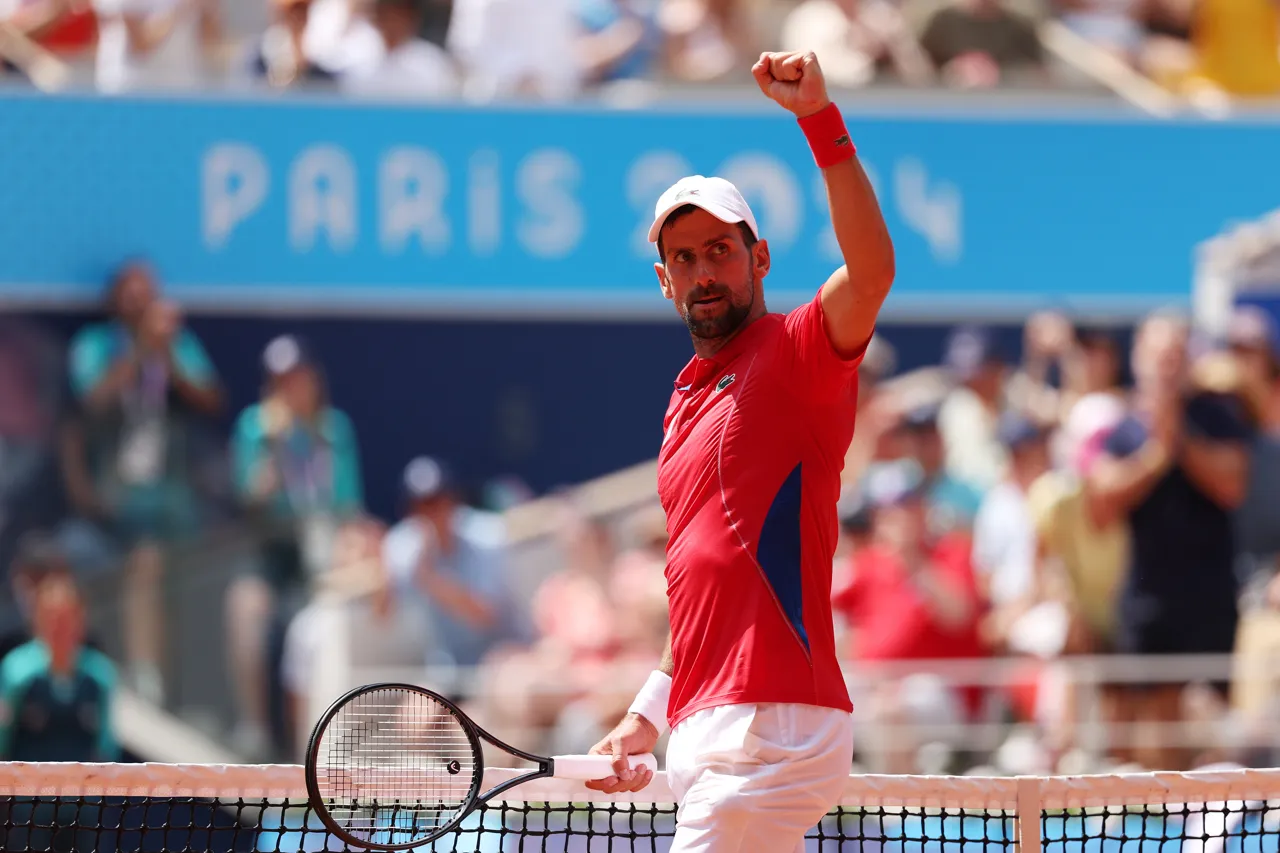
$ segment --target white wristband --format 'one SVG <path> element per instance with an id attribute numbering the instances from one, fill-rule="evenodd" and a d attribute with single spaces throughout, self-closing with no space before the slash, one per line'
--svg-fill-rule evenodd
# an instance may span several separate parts
<path id="1" fill-rule="evenodd" d="M 627 712 L 640 715 L 650 722 L 658 731 L 660 735 L 666 731 L 668 706 L 672 682 L 672 677 L 656 669 L 650 675 L 630 706 Z"/>

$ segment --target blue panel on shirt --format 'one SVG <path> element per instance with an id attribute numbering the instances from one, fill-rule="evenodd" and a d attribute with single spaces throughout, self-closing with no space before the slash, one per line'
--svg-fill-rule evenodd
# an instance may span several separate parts
<path id="1" fill-rule="evenodd" d="M 779 489 L 766 516 L 759 540 L 757 560 L 782 608 L 783 613 L 808 651 L 809 643 L 803 619 L 802 555 L 801 536 L 802 483 L 801 466 L 797 465 Z"/>

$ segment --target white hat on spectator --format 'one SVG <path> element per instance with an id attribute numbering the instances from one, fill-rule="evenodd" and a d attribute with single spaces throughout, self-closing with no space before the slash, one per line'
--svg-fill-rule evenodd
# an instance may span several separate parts
<path id="1" fill-rule="evenodd" d="M 755 237 L 759 239 L 759 231 L 755 217 L 745 199 L 734 185 L 723 178 L 695 175 L 683 178 L 663 193 L 657 202 L 654 221 L 648 233 L 649 242 L 656 244 L 663 226 L 672 212 L 686 205 L 692 205 L 702 209 L 727 224 L 746 223 Z"/>

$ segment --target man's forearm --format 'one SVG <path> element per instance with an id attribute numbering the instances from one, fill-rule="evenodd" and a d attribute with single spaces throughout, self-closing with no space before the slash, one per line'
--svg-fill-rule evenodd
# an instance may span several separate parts
<path id="1" fill-rule="evenodd" d="M 670 631 L 668 633 L 658 670 L 669 676 L 673 676 L 674 670 L 674 663 L 672 653 L 672 643 Z"/>
<path id="2" fill-rule="evenodd" d="M 895 274 L 895 259 L 893 246 L 873 189 L 857 157 L 823 169 L 832 223 L 845 265 L 824 283 L 821 296 L 829 338 L 837 352 L 847 356 L 861 350 L 871 337 L 879 311 L 890 290 Z"/>
<path id="3" fill-rule="evenodd" d="M 1137 452 L 1124 459 L 1111 459 L 1102 464 L 1090 479 L 1089 486 L 1090 502 L 1099 521 L 1105 525 L 1118 521 L 1145 498 L 1169 469 L 1172 459 L 1170 452 L 1162 443 L 1149 439 Z"/>

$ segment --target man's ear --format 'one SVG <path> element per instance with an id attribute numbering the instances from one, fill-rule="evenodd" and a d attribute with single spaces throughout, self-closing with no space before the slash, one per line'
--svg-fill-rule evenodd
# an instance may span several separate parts
<path id="1" fill-rule="evenodd" d="M 753 264 L 753 271 L 757 279 L 762 279 L 769 273 L 771 265 L 771 258 L 767 241 L 762 239 L 757 242 L 752 248 Z"/>
<path id="2" fill-rule="evenodd" d="M 670 300 L 674 300 L 674 293 L 665 272 L 665 266 L 660 262 L 654 264 L 654 269 L 659 281 L 661 291 L 666 299 Z"/>

